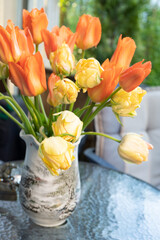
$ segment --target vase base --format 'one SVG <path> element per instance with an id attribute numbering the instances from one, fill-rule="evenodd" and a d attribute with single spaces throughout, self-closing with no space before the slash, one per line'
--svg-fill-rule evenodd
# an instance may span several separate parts
<path id="1" fill-rule="evenodd" d="M 57 227 L 62 225 L 65 224 L 66 221 L 67 223 L 66 219 L 54 222 L 55 221 L 43 221 L 45 220 L 42 221 L 38 219 L 32 219 L 31 217 L 32 222 L 33 222 L 37 225 L 44 227 Z"/>

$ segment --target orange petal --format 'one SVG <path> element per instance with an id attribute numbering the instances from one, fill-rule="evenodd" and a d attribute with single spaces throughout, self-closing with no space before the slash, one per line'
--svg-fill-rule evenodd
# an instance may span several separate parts
<path id="1" fill-rule="evenodd" d="M 110 61 L 110 62 L 115 64 L 121 67 L 123 67 L 123 70 L 127 69 L 129 66 L 133 57 L 136 47 L 134 40 L 128 37 L 126 37 L 122 39 L 122 35 L 120 35 L 116 49 Z"/>
<path id="2" fill-rule="evenodd" d="M 22 94 L 28 96 L 32 96 L 31 91 L 30 93 L 30 89 L 28 89 L 28 87 L 26 83 L 26 75 L 22 67 L 19 65 L 13 62 L 10 62 L 9 65 L 9 71 L 11 76 L 11 80 L 20 90 Z"/>
<path id="3" fill-rule="evenodd" d="M 101 36 L 101 24 L 99 18 L 93 17 L 89 15 L 83 14 L 79 19 L 76 29 L 77 34 L 76 45 L 80 48 L 84 50 L 92 47 L 97 45 L 99 43 Z"/>
<path id="4" fill-rule="evenodd" d="M 43 31 L 42 29 L 41 35 L 42 33 L 42 38 L 44 42 L 45 50 L 48 58 L 49 60 L 50 53 L 56 51 L 58 46 L 60 43 L 59 39 L 57 35 L 52 33 L 52 32 L 47 31 L 49 30 L 44 29 Z"/>
<path id="5" fill-rule="evenodd" d="M 31 19 L 32 33 L 33 39 L 35 44 L 38 44 L 42 42 L 42 38 L 41 33 L 42 30 L 47 28 L 48 24 L 48 19 L 46 14 L 44 13 L 42 13 L 37 16 Z"/>
<path id="6" fill-rule="evenodd" d="M 101 28 L 101 24 L 99 18 L 94 17 L 94 18 L 91 19 L 87 27 L 87 30 L 85 35 L 83 45 L 84 43 L 85 49 L 86 49 L 90 48 L 94 46 L 96 47 L 98 44 L 101 38 L 102 29 Z"/>
<path id="7" fill-rule="evenodd" d="M 15 29 L 16 28 L 12 29 L 11 33 L 10 37 L 11 35 L 11 48 L 13 57 L 15 62 L 18 62 L 20 58 L 21 54 L 21 53 L 18 43 L 16 35 Z"/>
<path id="8" fill-rule="evenodd" d="M 102 80 L 100 84 L 93 88 L 88 88 L 88 94 L 90 98 L 91 98 L 93 102 L 101 102 L 107 98 L 113 91 L 117 85 L 119 80 L 119 72 L 121 71 L 121 67 L 120 70 L 118 67 L 116 70 L 115 66 L 114 68 L 110 68 L 102 72 L 101 76 Z M 117 71 L 117 74 L 116 72 Z"/>
<path id="9" fill-rule="evenodd" d="M 131 91 L 141 84 L 144 79 L 144 70 L 141 68 L 137 68 L 139 69 L 135 68 L 137 69 L 126 70 L 126 72 L 125 72 L 120 76 L 120 80 L 119 81 L 120 85 L 125 91 L 129 92 Z"/>
<path id="10" fill-rule="evenodd" d="M 13 61 L 12 52 L 11 53 L 10 39 L 10 35 L 1 25 L 0 28 L 0 60 L 4 63 L 8 63 L 9 61 Z"/>
<path id="11" fill-rule="evenodd" d="M 42 58 L 39 52 L 35 53 L 37 54 L 31 56 L 27 58 L 24 66 L 24 70 L 27 75 L 26 82 L 27 85 L 30 91 L 31 93 L 32 91 L 32 96 L 35 96 L 42 93 L 46 90 L 46 80 L 44 66 Z"/>
<path id="12" fill-rule="evenodd" d="M 30 30 L 31 28 L 30 14 L 29 11 L 25 9 L 24 8 L 22 13 L 23 17 L 23 29 L 26 29 L 24 28 L 29 27 Z"/>
<path id="13" fill-rule="evenodd" d="M 34 46 L 31 34 L 28 28 L 25 28 L 25 30 L 22 30 L 17 27 L 14 29 L 16 30 L 16 34 L 19 47 L 21 51 L 21 55 L 24 54 L 26 55 L 24 56 L 27 56 L 31 54 L 33 54 L 34 50 Z"/>

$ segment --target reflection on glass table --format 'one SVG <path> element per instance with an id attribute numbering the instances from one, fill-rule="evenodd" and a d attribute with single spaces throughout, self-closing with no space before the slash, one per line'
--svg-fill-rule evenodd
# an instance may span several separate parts
<path id="1" fill-rule="evenodd" d="M 65 224 L 59 227 L 53 228 L 46 228 L 35 225 L 25 214 L 22 209 L 18 200 L 16 201 L 0 201 L 0 240 L 48 240 L 52 239 L 59 240 L 127 240 L 160 240 L 160 191 L 145 183 L 130 176 L 89 163 L 80 162 L 80 171 L 82 187 L 81 194 L 81 199 L 76 209 Z"/>

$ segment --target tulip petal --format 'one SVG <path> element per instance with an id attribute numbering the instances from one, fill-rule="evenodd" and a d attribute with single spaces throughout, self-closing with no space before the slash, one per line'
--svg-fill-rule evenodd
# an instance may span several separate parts
<path id="1" fill-rule="evenodd" d="M 29 11 L 25 9 L 23 9 L 23 14 L 22 12 L 23 20 L 23 29 L 26 29 L 24 28 L 29 27 L 30 30 L 31 27 L 31 23 L 30 18 L 29 14 L 30 15 Z"/>
<path id="2" fill-rule="evenodd" d="M 140 69 L 133 69 L 132 71 L 125 73 L 121 76 L 119 81 L 120 85 L 125 91 L 129 92 L 131 91 L 141 84 L 141 83 L 144 79 L 144 73 L 143 69 L 139 68 Z"/>
<path id="3" fill-rule="evenodd" d="M 99 18 L 93 17 L 89 15 L 85 14 L 83 14 L 79 19 L 76 29 L 77 36 L 76 43 L 77 47 L 84 50 L 92 47 L 97 46 L 101 38 L 101 24 Z"/>
<path id="4" fill-rule="evenodd" d="M 120 35 L 118 42 L 117 47 L 110 61 L 110 62 L 115 64 L 121 67 L 123 67 L 123 70 L 127 69 L 129 66 L 133 57 L 134 53 L 135 53 L 136 45 L 133 39 L 126 37 L 122 39 L 122 35 Z"/>
<path id="5" fill-rule="evenodd" d="M 32 36 L 28 28 L 26 28 L 23 30 L 22 30 L 17 27 L 16 28 L 16 34 L 19 47 L 23 55 L 24 53 L 27 57 L 27 55 L 33 54 L 34 50 L 34 46 Z"/>
<path id="6" fill-rule="evenodd" d="M 43 61 L 41 56 L 39 52 L 38 51 L 35 55 L 28 57 L 26 61 L 24 66 L 24 70 L 27 74 L 27 80 L 26 80 L 28 84 L 27 85 L 29 86 L 30 90 L 31 91 L 33 96 L 35 96 L 42 93 L 43 92 L 47 89 L 46 85 L 46 81 L 45 72 Z"/>
<path id="7" fill-rule="evenodd" d="M 11 80 L 20 90 L 23 95 L 32 96 L 31 92 L 30 91 L 30 90 L 27 85 L 25 72 L 24 72 L 23 68 L 19 65 L 13 62 L 10 62 L 9 65 L 9 71 L 11 76 Z"/>
<path id="8" fill-rule="evenodd" d="M 0 27 L 0 60 L 4 63 L 8 63 L 9 61 L 13 61 L 12 52 L 11 54 L 10 40 L 10 36 L 8 32 L 1 26 Z"/>
<path id="9" fill-rule="evenodd" d="M 95 46 L 95 48 L 98 44 L 101 38 L 101 32 L 102 32 L 101 28 L 101 24 L 99 18 L 92 18 L 87 27 L 87 31 L 84 38 L 84 44 L 87 48 L 87 49 L 92 47 Z"/>
<path id="10" fill-rule="evenodd" d="M 17 40 L 15 29 L 12 29 L 10 36 L 11 38 L 11 42 L 10 43 L 13 57 L 15 62 L 18 62 L 20 58 L 21 54 L 21 53 Z"/>
<path id="11" fill-rule="evenodd" d="M 100 84 L 93 88 L 88 88 L 88 94 L 90 98 L 91 98 L 93 102 L 101 102 L 107 98 L 113 91 L 117 85 L 119 80 L 119 76 L 122 69 L 122 68 L 111 67 L 102 72 L 101 76 L 102 80 Z"/>
<path id="12" fill-rule="evenodd" d="M 42 42 L 41 31 L 44 29 L 46 29 L 48 25 L 48 21 L 47 16 L 45 13 L 41 13 L 41 14 L 34 18 L 33 17 L 31 22 L 32 28 L 32 35 L 35 43 L 38 44 Z"/>
<path id="13" fill-rule="evenodd" d="M 43 29 L 41 33 L 42 35 L 42 40 L 43 38 L 45 48 L 46 54 L 49 60 L 50 53 L 56 51 L 58 47 L 61 42 L 59 38 L 56 34 L 52 34 L 52 33 L 45 29 Z"/>

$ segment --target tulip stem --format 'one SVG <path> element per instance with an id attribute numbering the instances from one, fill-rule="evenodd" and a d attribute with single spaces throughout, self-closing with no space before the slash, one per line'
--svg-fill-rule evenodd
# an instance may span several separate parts
<path id="1" fill-rule="evenodd" d="M 40 126 L 44 125 L 42 123 L 42 122 L 41 118 L 34 104 L 30 98 L 26 96 L 25 95 L 25 99 L 31 107 L 36 115 L 37 118 Z"/>
<path id="2" fill-rule="evenodd" d="M 51 107 L 50 109 L 49 116 L 49 127 L 48 128 L 49 136 L 51 136 L 53 132 L 52 131 L 52 126 L 53 118 L 54 108 Z"/>
<path id="3" fill-rule="evenodd" d="M 36 115 L 35 114 L 33 111 L 32 107 L 30 106 L 25 97 L 21 95 L 21 97 L 23 100 L 26 106 L 29 111 L 34 122 L 34 124 L 37 132 L 39 129 L 39 127 Z"/>
<path id="4" fill-rule="evenodd" d="M 39 52 L 38 51 L 39 44 L 36 44 L 35 48 L 35 52 Z"/>
<path id="5" fill-rule="evenodd" d="M 38 97 L 41 109 L 45 119 L 45 121 L 48 127 L 49 121 L 48 123 L 48 118 L 46 114 L 42 100 L 41 95 L 38 95 Z"/>
<path id="6" fill-rule="evenodd" d="M 34 102 L 35 108 L 36 108 L 38 112 L 40 112 L 38 98 L 38 96 L 34 96 Z"/>
<path id="7" fill-rule="evenodd" d="M 105 106 L 109 99 L 111 99 L 113 95 L 117 93 L 121 88 L 122 87 L 118 87 L 115 91 L 113 91 L 111 95 L 106 99 L 103 101 L 102 102 L 91 115 L 87 120 L 88 121 L 84 122 L 83 129 L 84 130 L 90 123 L 95 117 Z"/>
<path id="8" fill-rule="evenodd" d="M 15 118 L 6 110 L 1 106 L 0 105 L 0 110 L 11 119 L 22 129 L 24 129 L 24 126 Z"/>
<path id="9" fill-rule="evenodd" d="M 82 50 L 81 59 L 83 59 L 85 55 L 85 50 Z"/>
<path id="10" fill-rule="evenodd" d="M 84 105 L 83 108 L 82 108 L 77 111 L 76 110 L 76 114 L 79 118 L 83 115 L 84 111 L 90 107 L 90 105 L 88 105 L 90 101 L 90 97 L 88 96 Z"/>
<path id="11" fill-rule="evenodd" d="M 74 107 L 74 103 L 71 103 L 69 107 L 69 111 L 71 111 L 72 112 Z"/>
<path id="12" fill-rule="evenodd" d="M 93 132 L 82 132 L 81 135 L 97 135 L 105 137 L 120 143 L 122 141 L 120 140 L 115 138 L 109 135 L 103 133 Z"/>
<path id="13" fill-rule="evenodd" d="M 82 126 L 86 125 L 85 122 L 87 121 L 88 123 L 87 119 L 88 119 L 90 115 L 93 115 L 91 114 L 93 107 L 96 105 L 94 104 L 96 103 L 92 102 L 87 112 L 83 118 L 82 120 L 84 125 Z"/>
<path id="14" fill-rule="evenodd" d="M 19 105 L 15 100 L 15 99 L 8 96 L 3 96 L 5 95 L 0 94 L 1 98 L 0 96 L 0 100 L 4 99 L 5 101 L 8 100 L 10 101 L 7 103 L 11 102 L 15 107 L 21 116 L 21 119 L 25 126 L 24 129 L 26 133 L 31 133 L 36 139 L 36 135 L 28 118 L 25 113 Z"/>
<path id="15" fill-rule="evenodd" d="M 13 98 L 6 83 L 6 80 L 4 79 L 2 79 L 2 81 L 7 93 L 8 93 L 11 98 Z"/>

